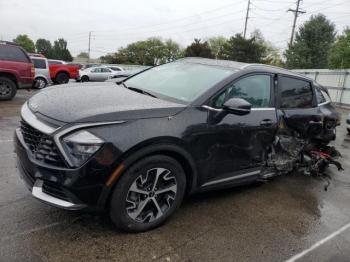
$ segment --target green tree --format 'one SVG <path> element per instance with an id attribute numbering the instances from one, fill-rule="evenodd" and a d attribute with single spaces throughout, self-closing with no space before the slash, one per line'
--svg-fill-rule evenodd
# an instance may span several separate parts
<path id="1" fill-rule="evenodd" d="M 185 49 L 185 53 L 184 56 L 187 57 L 199 57 L 210 58 L 214 58 L 214 56 L 210 47 L 207 41 L 206 41 L 202 43 L 200 39 L 194 39 L 194 42 Z"/>
<path id="2" fill-rule="evenodd" d="M 227 39 L 225 37 L 221 36 L 216 36 L 218 37 L 212 37 L 208 39 L 208 42 L 213 54 L 215 58 L 219 58 L 224 49 L 225 44 L 227 43 Z"/>
<path id="3" fill-rule="evenodd" d="M 79 58 L 88 59 L 89 58 L 89 54 L 86 52 L 81 52 L 76 56 Z"/>
<path id="4" fill-rule="evenodd" d="M 173 61 L 184 56 L 183 51 L 178 43 L 170 39 L 169 39 L 165 41 L 164 46 L 164 52 L 163 54 L 164 56 L 161 62 L 163 63 Z"/>
<path id="5" fill-rule="evenodd" d="M 344 30 L 343 34 L 337 37 L 336 41 L 331 48 L 329 55 L 329 68 L 335 69 L 340 68 L 350 68 L 350 29 L 349 27 Z"/>
<path id="6" fill-rule="evenodd" d="M 103 63 L 110 64 L 114 64 L 118 63 L 116 56 L 116 53 L 111 53 L 107 54 L 103 56 L 102 56 L 99 58 L 102 64 Z"/>
<path id="7" fill-rule="evenodd" d="M 13 38 L 13 42 L 17 43 L 19 45 L 24 48 L 27 52 L 34 53 L 35 51 L 35 46 L 33 40 L 32 40 L 27 36 L 29 35 L 24 34 L 22 35 L 18 35 L 14 40 Z"/>
<path id="8" fill-rule="evenodd" d="M 220 56 L 220 58 L 224 59 L 250 63 L 263 63 L 266 52 L 266 48 L 265 45 L 261 43 L 261 41 L 254 36 L 250 38 L 246 39 L 240 34 L 236 34 L 236 35 L 231 37 L 224 46 L 222 53 Z"/>
<path id="9" fill-rule="evenodd" d="M 263 58 L 261 59 L 261 63 L 267 64 L 280 67 L 284 66 L 280 52 L 270 41 L 266 40 L 265 39 L 261 31 L 257 29 L 255 29 L 251 34 L 251 38 L 255 38 L 256 43 L 257 43 L 263 47 L 264 51 Z"/>
<path id="10" fill-rule="evenodd" d="M 69 62 L 73 60 L 73 58 L 70 52 L 67 48 L 67 41 L 62 38 L 59 39 L 55 41 L 52 49 L 52 58 L 57 59 L 63 60 L 65 61 L 69 61 Z"/>
<path id="11" fill-rule="evenodd" d="M 299 30 L 296 34 L 295 41 L 292 45 L 288 45 L 288 49 L 285 51 L 286 61 L 286 66 L 289 68 L 326 68 L 330 49 L 335 39 L 335 28 L 334 24 L 327 19 L 323 14 L 317 14 L 319 15 L 313 16 L 299 28 Z"/>
<path id="12" fill-rule="evenodd" d="M 50 41 L 45 39 L 40 38 L 40 39 L 37 40 L 35 45 L 36 49 L 36 52 L 42 54 L 46 57 L 48 58 L 52 58 L 52 45 Z"/>

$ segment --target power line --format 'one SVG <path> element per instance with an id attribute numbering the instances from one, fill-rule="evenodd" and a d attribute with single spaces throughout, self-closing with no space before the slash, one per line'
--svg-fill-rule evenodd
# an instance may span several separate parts
<path id="1" fill-rule="evenodd" d="M 231 3 L 231 4 L 223 6 L 213 9 L 204 11 L 197 14 L 185 17 L 180 18 L 165 22 L 148 25 L 139 26 L 129 27 L 119 30 L 95 30 L 95 32 L 104 32 L 106 33 L 111 32 L 111 33 L 127 31 L 132 30 L 142 29 L 145 28 L 149 28 L 166 25 L 166 24 L 170 24 L 185 20 L 187 20 L 191 18 L 195 18 L 201 15 L 209 13 L 214 13 L 218 11 L 219 10 L 225 9 L 232 6 L 236 6 L 238 4 L 236 3 Z"/>
<path id="2" fill-rule="evenodd" d="M 294 37 L 296 23 L 298 15 L 301 14 L 306 13 L 305 11 L 299 10 L 301 0 L 297 0 L 297 5 L 295 10 L 293 9 L 288 9 L 288 13 L 289 11 L 294 13 L 294 19 L 292 29 L 290 43 L 290 45 L 292 45 Z"/>

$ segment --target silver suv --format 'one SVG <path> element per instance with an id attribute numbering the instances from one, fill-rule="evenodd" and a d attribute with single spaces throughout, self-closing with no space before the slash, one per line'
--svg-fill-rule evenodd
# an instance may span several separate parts
<path id="1" fill-rule="evenodd" d="M 40 56 L 32 55 L 30 57 L 34 65 L 35 69 L 35 79 L 33 85 L 33 87 L 40 89 L 47 87 L 51 82 L 48 60 L 44 57 Z"/>

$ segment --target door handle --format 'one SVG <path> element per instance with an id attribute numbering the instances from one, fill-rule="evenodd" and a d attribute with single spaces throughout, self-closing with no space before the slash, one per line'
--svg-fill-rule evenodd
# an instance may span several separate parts
<path id="1" fill-rule="evenodd" d="M 269 119 L 265 119 L 260 122 L 260 126 L 269 126 L 273 125 L 274 121 L 273 123 L 273 120 Z"/>

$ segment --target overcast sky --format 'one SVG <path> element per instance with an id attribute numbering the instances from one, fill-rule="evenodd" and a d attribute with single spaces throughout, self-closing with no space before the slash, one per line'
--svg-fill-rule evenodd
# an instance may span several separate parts
<path id="1" fill-rule="evenodd" d="M 222 0 L 218 1 L 200 0 L 0 0 L 0 39 L 11 40 L 18 34 L 27 34 L 35 41 L 39 38 L 45 38 L 53 41 L 61 37 L 67 40 L 70 51 L 75 55 L 82 51 L 87 51 L 88 45 L 88 32 L 92 31 L 91 53 L 92 57 L 98 57 L 107 53 L 115 51 L 120 47 L 132 42 L 154 36 L 160 37 L 164 39 L 171 38 L 184 46 L 188 45 L 195 37 L 203 39 L 213 36 L 222 35 L 227 37 L 243 31 L 247 4 L 247 0 Z M 297 0 L 251 0 L 251 7 L 250 18 L 248 22 L 248 35 L 255 29 L 260 29 L 266 39 L 270 41 L 277 47 L 283 49 L 289 41 L 293 19 L 293 14 L 285 11 L 289 8 L 295 8 Z M 346 25 L 350 26 L 350 0 L 304 0 L 301 4 L 302 9 L 308 13 L 299 16 L 297 25 L 301 25 L 305 21 L 313 14 L 322 13 L 335 23 L 337 31 L 341 32 Z"/>

